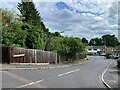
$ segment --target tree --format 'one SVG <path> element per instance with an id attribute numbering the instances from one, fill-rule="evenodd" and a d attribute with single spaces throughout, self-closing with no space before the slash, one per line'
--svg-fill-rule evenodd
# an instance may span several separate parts
<path id="1" fill-rule="evenodd" d="M 59 32 L 55 32 L 53 33 L 49 32 L 48 28 L 47 30 L 46 28 L 47 32 L 46 33 L 47 37 L 45 47 L 45 49 L 43 50 L 48 51 L 50 50 L 50 44 L 51 38 L 58 37 L 62 37 L 60 33 Z"/>
<path id="2" fill-rule="evenodd" d="M 76 53 L 74 54 L 82 52 L 85 50 L 85 47 L 80 38 L 76 38 L 70 37 L 68 39 L 68 43 L 67 43 L 70 48 L 70 53 L 72 54 Z"/>
<path id="3" fill-rule="evenodd" d="M 37 26 L 37 25 L 41 25 L 41 23 L 42 23 L 43 26 L 43 23 L 41 21 L 42 19 L 40 16 L 40 14 L 35 7 L 34 2 L 33 4 L 32 0 L 25 0 L 27 1 L 21 0 L 21 3 L 18 3 L 18 9 L 24 18 L 23 21 L 28 23 L 32 23 L 30 24 Z"/>
<path id="4" fill-rule="evenodd" d="M 98 46 L 102 46 L 103 44 L 103 40 L 100 38 L 94 38 L 90 40 L 89 45 L 91 46 L 95 46 L 93 45 Z"/>
<path id="5" fill-rule="evenodd" d="M 53 38 L 52 38 L 50 43 L 51 47 L 51 50 L 54 51 L 59 52 L 57 53 L 68 54 L 74 54 L 82 52 L 85 50 L 85 46 L 84 45 L 80 39 L 80 38 L 66 37 L 55 37 Z"/>
<path id="6" fill-rule="evenodd" d="M 23 24 L 21 20 L 18 16 L 16 16 L 18 15 L 13 12 L 6 9 L 1 9 L 2 11 L 2 44 L 8 46 L 14 46 L 21 47 L 25 47 L 25 41 L 26 35 L 26 31 L 25 31 L 21 29 L 21 25 Z"/>
<path id="7" fill-rule="evenodd" d="M 67 37 L 66 39 L 62 37 L 52 37 L 50 43 L 50 49 L 51 51 L 63 54 L 69 53 L 70 52 L 70 48 L 71 47 L 67 46 L 67 40 L 66 42 Z"/>
<path id="8" fill-rule="evenodd" d="M 102 38 L 104 45 L 109 46 L 110 46 L 114 47 L 118 45 L 119 43 L 118 39 L 114 36 L 116 35 L 103 35 Z"/>
<path id="9" fill-rule="evenodd" d="M 15 13 L 16 12 L 11 11 L 7 9 L 4 9 L 0 8 L 0 10 L 2 14 L 2 26 L 7 27 L 9 27 L 10 26 L 12 22 L 14 22 L 17 16 Z"/>
<path id="10" fill-rule="evenodd" d="M 45 46 L 45 43 L 43 38 L 45 37 L 43 37 L 44 35 L 43 36 L 44 33 L 38 30 L 40 29 L 38 27 L 30 26 L 29 27 L 29 28 L 27 32 L 27 36 L 25 44 L 26 44 L 27 48 L 34 49 L 38 49 L 43 50 Z"/>
<path id="11" fill-rule="evenodd" d="M 90 46 L 94 45 L 97 46 L 105 45 L 109 47 L 112 46 L 110 47 L 114 47 L 119 45 L 119 41 L 118 40 L 115 36 L 116 35 L 104 35 L 100 38 L 92 38 L 89 43 Z"/>
<path id="12" fill-rule="evenodd" d="M 100 38 L 96 38 L 94 39 L 95 43 L 96 46 L 100 46 L 104 45 L 103 42 L 104 41 Z"/>
<path id="13" fill-rule="evenodd" d="M 95 44 L 94 38 L 93 40 L 92 38 L 89 42 L 90 47 L 91 46 L 94 46 Z"/>
<path id="14" fill-rule="evenodd" d="M 82 43 L 85 43 L 83 44 L 88 45 L 88 40 L 87 39 L 83 37 L 82 39 Z"/>
<path id="15" fill-rule="evenodd" d="M 59 37 L 62 35 L 58 32 L 56 32 L 55 31 L 54 36 Z"/>
<path id="16" fill-rule="evenodd" d="M 15 39 L 13 40 L 14 42 L 12 43 L 16 44 L 21 47 L 26 47 L 25 44 L 26 38 L 26 34 L 27 32 L 26 31 L 21 29 L 22 23 L 23 25 L 22 21 L 18 20 L 20 21 L 16 20 L 12 25 L 12 29 L 15 36 Z"/>
<path id="17" fill-rule="evenodd" d="M 35 7 L 34 2 L 33 4 L 32 0 L 28 0 L 27 2 L 22 0 L 21 3 L 18 4 L 18 8 L 23 18 L 23 19 L 22 21 L 26 24 L 22 26 L 22 28 L 25 27 L 27 32 L 26 42 L 25 43 L 27 48 L 35 49 L 39 49 L 44 50 L 45 46 L 46 36 L 45 34 L 46 28 L 42 21 L 42 17 L 41 19 L 40 14 Z"/>
<path id="18" fill-rule="evenodd" d="M 74 57 L 75 59 L 76 54 L 80 53 L 84 51 L 85 51 L 85 47 L 80 38 L 68 37 L 53 37 L 50 42 L 50 45 L 51 51 L 58 53 L 58 54 L 66 57 L 66 60 L 73 60 Z"/>

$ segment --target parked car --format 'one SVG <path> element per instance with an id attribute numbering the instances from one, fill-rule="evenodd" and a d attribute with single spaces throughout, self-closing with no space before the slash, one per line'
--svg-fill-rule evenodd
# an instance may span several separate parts
<path id="1" fill-rule="evenodd" d="M 114 59 L 119 59 L 120 57 L 120 56 L 114 56 Z"/>

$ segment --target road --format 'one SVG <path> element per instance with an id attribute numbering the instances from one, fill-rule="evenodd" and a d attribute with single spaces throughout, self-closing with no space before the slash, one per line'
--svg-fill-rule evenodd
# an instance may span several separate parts
<path id="1" fill-rule="evenodd" d="M 106 88 L 103 84 L 101 80 L 101 76 L 104 71 L 108 66 L 110 64 L 111 60 L 107 60 L 102 57 L 98 56 L 92 56 L 94 57 L 90 57 L 90 62 L 79 65 L 74 65 L 66 67 L 60 68 L 56 68 L 44 70 L 19 70 L 7 71 L 3 71 L 2 76 L 2 87 L 5 88 Z"/>

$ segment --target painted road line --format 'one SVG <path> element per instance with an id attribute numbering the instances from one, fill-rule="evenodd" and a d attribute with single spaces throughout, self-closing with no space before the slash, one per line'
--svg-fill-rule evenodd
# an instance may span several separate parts
<path id="1" fill-rule="evenodd" d="M 21 86 L 15 88 L 22 88 L 33 85 L 39 83 L 43 81 L 43 80 L 44 79 L 40 80 L 26 84 Z M 78 70 L 74 70 L 66 73 L 64 73 L 57 76 L 62 76 L 68 74 L 79 71 L 81 69 L 76 69 Z M 45 88 L 45 87 L 44 86 L 44 88 Z"/>
<path id="2" fill-rule="evenodd" d="M 39 81 L 34 82 L 28 79 L 25 79 L 25 78 L 19 76 L 9 72 L 6 71 L 4 71 L 4 73 L 14 78 L 17 80 L 21 81 L 21 82 L 28 83 L 29 83 L 18 87 L 17 88 L 20 88 L 21 87 L 22 88 L 22 87 L 25 87 L 26 85 L 30 86 L 30 85 L 36 84 L 42 81 L 41 80 L 38 80 Z M 42 87 L 45 87 L 40 85 L 34 85 L 34 88 L 40 88 L 40 86 Z M 14 90 L 14 89 L 11 89 L 11 90 Z M 29 84 L 29 85 L 28 84 Z M 15 87 L 16 88 L 16 87 Z"/>
<path id="3" fill-rule="evenodd" d="M 113 90 L 109 84 L 108 85 L 106 81 L 105 83 L 104 76 L 105 74 L 112 63 L 113 61 L 110 62 L 110 63 L 103 73 L 101 77 L 101 79 L 103 83 L 108 89 Z"/>
<path id="4" fill-rule="evenodd" d="M 65 75 L 76 72 L 80 70 L 81 69 L 76 69 L 78 70 L 75 70 L 64 73 L 58 75 L 59 77 Z"/>
<path id="5" fill-rule="evenodd" d="M 37 80 L 39 81 L 29 83 L 21 86 L 15 88 L 23 88 L 29 86 L 42 82 L 44 80 Z"/>
<path id="6" fill-rule="evenodd" d="M 3 74 L 7 74 L 8 76 L 13 77 L 13 78 L 22 82 L 29 83 L 32 81 L 19 76 L 9 72 L 5 71 L 4 70 Z"/>

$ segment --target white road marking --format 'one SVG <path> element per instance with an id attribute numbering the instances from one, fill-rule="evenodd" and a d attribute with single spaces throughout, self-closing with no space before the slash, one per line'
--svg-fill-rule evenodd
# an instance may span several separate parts
<path id="1" fill-rule="evenodd" d="M 110 89 L 113 90 L 110 85 L 107 84 L 104 79 L 104 76 L 108 69 L 112 63 L 113 61 L 110 62 L 110 63 L 103 73 L 101 77 L 102 82 Z"/>
<path id="2" fill-rule="evenodd" d="M 14 88 L 21 88 L 35 84 L 40 83 L 38 82 L 42 82 L 42 80 L 39 80 L 35 82 L 32 81 L 24 78 L 16 75 L 12 73 L 5 71 L 4 72 L 4 73 L 14 78 L 15 79 L 25 83 L 29 83 L 24 85 L 22 85 Z M 39 85 L 34 85 L 35 88 L 43 88 L 45 86 Z M 9 90 L 13 90 L 15 89 L 11 89 Z"/>
<path id="3" fill-rule="evenodd" d="M 27 86 L 31 86 L 31 85 L 39 83 L 43 81 L 44 80 L 37 80 L 39 81 L 29 83 L 21 86 L 15 88 L 22 88 Z"/>
<path id="4" fill-rule="evenodd" d="M 73 66 L 71 65 L 65 65 L 63 66 L 57 66 L 57 68 L 68 67 L 69 66 Z"/>
<path id="5" fill-rule="evenodd" d="M 61 74 L 58 75 L 59 77 L 65 75 L 75 72 L 79 71 L 81 69 L 79 69 L 71 71 Z"/>
<path id="6" fill-rule="evenodd" d="M 43 81 L 43 80 L 44 79 L 40 80 L 26 84 L 21 86 L 15 88 L 22 88 L 33 85 L 39 83 Z M 79 69 L 71 71 L 58 75 L 59 77 L 65 75 L 75 72 L 79 71 L 81 69 Z M 65 67 L 72 66 L 73 65 L 65 65 L 63 66 L 58 66 L 57 68 Z M 78 63 L 80 64 L 72 64 L 75 65 L 84 64 L 82 63 Z M 90 62 L 93 61 L 92 59 L 91 61 L 88 61 Z M 56 68 L 54 67 L 49 67 L 52 68 Z M 89 63 L 87 62 L 86 62 L 83 63 Z"/>
<path id="7" fill-rule="evenodd" d="M 36 84 L 42 82 L 44 80 L 37 80 L 39 81 L 32 82 L 21 86 L 15 88 L 22 88 Z M 74 70 L 66 73 L 64 73 L 57 76 L 62 76 L 68 74 L 79 71 L 81 69 L 76 69 L 78 70 Z"/>

